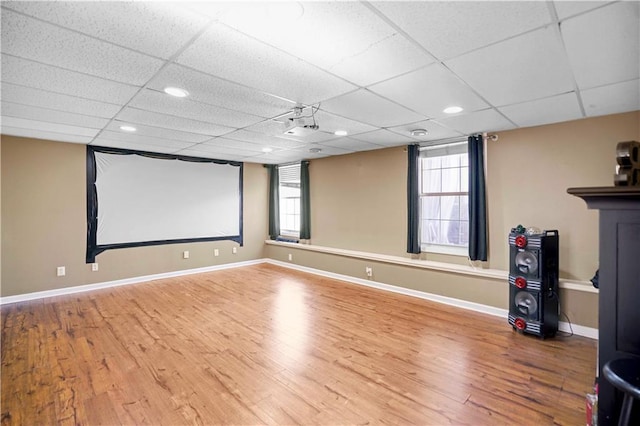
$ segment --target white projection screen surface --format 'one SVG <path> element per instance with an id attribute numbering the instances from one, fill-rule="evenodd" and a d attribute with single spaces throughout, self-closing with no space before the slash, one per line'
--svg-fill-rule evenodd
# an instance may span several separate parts
<path id="1" fill-rule="evenodd" d="M 133 151 L 123 151 L 88 147 L 88 222 L 88 242 L 87 259 L 107 249 L 193 241 L 206 241 L 228 239 L 242 243 L 242 163 L 198 159 L 187 162 L 187 157 L 147 155 Z M 95 205 L 91 206 L 90 199 L 95 196 Z"/>

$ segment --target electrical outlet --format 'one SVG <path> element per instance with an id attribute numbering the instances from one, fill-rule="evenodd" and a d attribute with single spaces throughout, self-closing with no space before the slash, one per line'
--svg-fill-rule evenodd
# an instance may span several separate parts
<path id="1" fill-rule="evenodd" d="M 288 256 L 288 260 L 291 261 L 292 261 L 293 257 L 291 253 L 289 253 Z"/>
<path id="2" fill-rule="evenodd" d="M 61 266 L 57 267 L 57 275 L 58 277 L 65 276 L 66 274 L 66 270 L 65 266 Z"/>
<path id="3" fill-rule="evenodd" d="M 233 254 L 237 254 L 237 247 L 233 246 L 235 247 L 232 247 L 232 252 Z"/>
<path id="4" fill-rule="evenodd" d="M 94 272 L 99 270 L 99 268 L 98 263 L 92 263 L 91 268 L 92 271 Z"/>
<path id="5" fill-rule="evenodd" d="M 366 267 L 365 270 L 367 277 L 372 277 L 373 273 L 372 268 L 370 267 Z"/>
<path id="6" fill-rule="evenodd" d="M 214 255 L 215 257 L 219 256 L 219 249 L 214 249 Z"/>
<path id="7" fill-rule="evenodd" d="M 190 255 L 189 251 L 184 251 L 183 254 L 183 259 L 188 259 Z"/>

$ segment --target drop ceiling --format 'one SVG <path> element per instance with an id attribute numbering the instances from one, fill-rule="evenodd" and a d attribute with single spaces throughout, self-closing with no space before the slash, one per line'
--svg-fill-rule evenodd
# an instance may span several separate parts
<path id="1" fill-rule="evenodd" d="M 163 2 L 2 2 L 1 133 L 59 141 L 257 163 L 283 163 L 420 142 L 462 137 L 479 132 L 495 132 L 640 109 L 640 4 L 636 1 L 610 2 L 537 1 L 419 2 L 291 2 L 275 3 Z M 302 116 L 313 116 L 320 129 L 300 137 L 283 134 L 295 107 L 303 107 Z M 168 85 L 189 91 L 186 98 L 171 97 L 163 92 Z M 442 112 L 448 106 L 462 106 L 463 111 L 452 115 Z M 427 129 L 427 136 L 411 137 L 412 129 Z M 136 127 L 135 133 L 121 130 L 125 125 Z M 347 136 L 335 136 L 337 130 L 347 131 Z"/>

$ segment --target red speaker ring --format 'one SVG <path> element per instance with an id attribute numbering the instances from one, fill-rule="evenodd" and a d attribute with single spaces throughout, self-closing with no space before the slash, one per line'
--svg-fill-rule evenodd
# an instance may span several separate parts
<path id="1" fill-rule="evenodd" d="M 526 327 L 526 321 L 521 318 L 517 318 L 516 320 L 515 318 L 515 327 L 520 330 L 524 330 Z"/>
<path id="2" fill-rule="evenodd" d="M 527 245 L 527 237 L 523 235 L 518 235 L 515 239 L 515 245 L 519 248 L 525 248 Z"/>
<path id="3" fill-rule="evenodd" d="M 515 284 L 517 288 L 522 289 L 526 288 L 527 284 L 527 280 L 525 278 L 521 277 L 517 277 L 515 280 Z"/>

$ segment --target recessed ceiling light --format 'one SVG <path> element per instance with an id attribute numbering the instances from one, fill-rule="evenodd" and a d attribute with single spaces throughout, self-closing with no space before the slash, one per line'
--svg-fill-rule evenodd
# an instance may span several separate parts
<path id="1" fill-rule="evenodd" d="M 127 132 L 135 132 L 137 129 L 135 127 L 127 125 L 122 125 L 124 126 L 120 126 L 120 129 Z"/>
<path id="2" fill-rule="evenodd" d="M 338 130 L 333 133 L 337 136 L 345 136 L 349 133 L 345 130 Z"/>
<path id="3" fill-rule="evenodd" d="M 175 97 L 177 97 L 181 98 L 186 97 L 190 94 L 185 90 L 180 88 L 174 87 L 166 87 L 164 90 L 165 93 Z"/>
<path id="4" fill-rule="evenodd" d="M 426 136 L 428 132 L 426 129 L 413 129 L 415 130 L 411 130 L 411 135 L 414 136 Z"/>
<path id="5" fill-rule="evenodd" d="M 263 149 L 262 147 L 262 152 L 267 153 L 271 152 L 274 150 L 270 147 L 264 147 Z"/>
<path id="6" fill-rule="evenodd" d="M 450 114 L 460 113 L 459 112 L 463 111 L 463 108 L 458 106 L 451 106 L 446 108 L 442 111 L 445 113 Z"/>
<path id="7" fill-rule="evenodd" d="M 322 151 L 322 149 L 320 148 L 311 148 L 310 147 L 309 152 L 314 153 L 318 153 Z"/>

